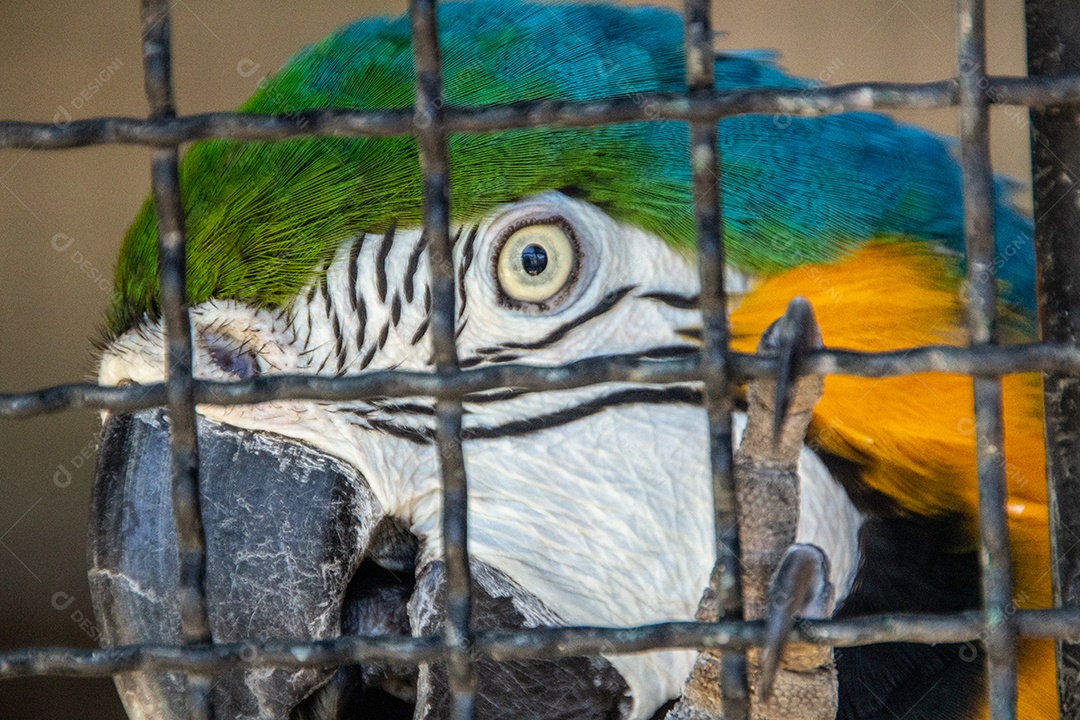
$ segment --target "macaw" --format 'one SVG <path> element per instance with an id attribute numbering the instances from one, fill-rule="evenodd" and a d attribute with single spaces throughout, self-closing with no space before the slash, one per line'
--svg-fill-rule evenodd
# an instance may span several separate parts
<path id="1" fill-rule="evenodd" d="M 514 362 L 545 366 L 622 353 L 669 357 L 696 353 L 700 327 L 687 125 L 654 120 L 584 129 L 527 129 L 450 137 L 453 257 L 432 257 L 421 224 L 421 176 L 415 139 L 322 137 L 270 142 L 205 141 L 194 144 L 179 168 L 188 240 L 188 287 L 196 376 L 224 381 L 292 373 L 337 376 L 391 369 L 432 370 L 430 264 L 449 261 L 456 281 L 457 348 L 464 368 Z M 698 385 L 611 384 L 531 393 L 510 387 L 465 398 L 464 436 L 476 629 L 571 625 L 623 626 L 692 618 L 714 563 L 707 426 Z M 209 616 L 215 640 L 435 632 L 444 618 L 440 491 L 430 397 L 339 402 L 288 401 L 198 409 Z M 794 296 L 810 299 L 826 346 L 872 351 L 965 342 L 961 184 L 952 142 L 877 114 L 853 112 L 818 118 L 743 115 L 719 122 L 732 347 L 749 352 Z M 828 557 L 837 618 L 872 612 L 948 612 L 980 605 L 972 380 L 942 373 L 882 379 L 828 376 L 801 454 L 799 542 L 818 546 Z M 446 100 L 460 106 L 539 99 L 585 100 L 685 89 L 681 17 L 662 9 L 481 0 L 439 7 Z M 177 560 L 167 469 L 168 421 L 161 409 L 107 416 L 91 509 L 89 578 L 106 644 L 179 640 Z M 479 665 L 479 718 L 651 718 L 677 695 L 697 655 L 691 650 Z M 238 669 L 217 675 L 212 696 L 221 717 L 275 718 L 447 717 L 448 689 L 444 670 L 370 664 L 334 670 Z M 240 107 L 241 112 L 286 114 L 313 108 L 408 108 L 413 98 L 409 21 L 398 17 L 362 19 L 301 50 Z M 840 719 L 983 717 L 983 650 L 969 645 L 876 644 L 837 652 Z M 1049 558 L 1039 379 L 1014 375 L 1004 379 L 1005 456 L 1017 607 L 1050 606 Z M 106 385 L 158 383 L 164 378 L 154 208 L 148 199 L 122 241 L 98 377 Z M 1032 222 L 1011 203 L 1012 183 L 996 183 L 996 239 L 1008 337 L 1022 339 L 1033 327 Z M 185 700 L 175 673 L 144 671 L 119 675 L 116 684 L 131 717 L 183 718 Z M 1020 642 L 1020 718 L 1056 718 L 1052 643 Z M 783 73 L 767 53 L 722 51 L 715 59 L 716 88 L 806 88 L 811 82 Z"/>

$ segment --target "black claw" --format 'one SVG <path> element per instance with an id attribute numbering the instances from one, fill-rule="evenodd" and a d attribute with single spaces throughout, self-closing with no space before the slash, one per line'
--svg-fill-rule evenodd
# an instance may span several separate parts
<path id="1" fill-rule="evenodd" d="M 795 625 L 795 617 L 826 595 L 831 599 L 831 587 L 828 582 L 828 559 L 818 547 L 807 544 L 797 544 L 788 549 L 770 584 L 764 641 L 761 649 L 760 662 L 759 696 L 764 701 L 768 701 L 772 693 L 774 680 L 787 639 Z"/>
<path id="2" fill-rule="evenodd" d="M 770 326 L 762 338 L 760 349 L 777 349 L 779 358 L 776 380 L 773 428 L 774 440 L 778 439 L 789 409 L 794 382 L 798 377 L 802 363 L 808 352 L 821 346 L 821 337 L 812 308 L 808 300 L 802 297 L 795 297 L 789 303 L 784 315 Z"/>

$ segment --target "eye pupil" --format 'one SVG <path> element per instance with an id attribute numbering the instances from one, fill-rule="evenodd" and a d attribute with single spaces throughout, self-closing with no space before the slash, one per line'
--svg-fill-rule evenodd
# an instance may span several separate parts
<path id="1" fill-rule="evenodd" d="M 530 244 L 522 249 L 521 256 L 522 269 L 530 276 L 535 276 L 540 274 L 547 268 L 548 262 L 547 254 L 543 247 L 536 244 Z"/>
<path id="2" fill-rule="evenodd" d="M 560 301 L 559 293 L 566 289 L 573 279 L 577 256 L 576 240 L 567 224 L 555 218 L 547 222 L 536 222 L 511 228 L 497 237 L 497 253 L 493 265 L 502 300 L 516 309 L 523 309 L 527 303 L 548 310 Z"/>

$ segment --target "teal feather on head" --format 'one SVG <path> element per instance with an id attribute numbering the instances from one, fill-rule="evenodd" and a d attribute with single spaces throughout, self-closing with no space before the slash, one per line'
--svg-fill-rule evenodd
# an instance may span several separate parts
<path id="1" fill-rule="evenodd" d="M 939 241 L 958 251 L 963 248 L 959 170 L 944 141 L 920 130 L 865 112 L 816 119 L 740 116 L 720 123 L 728 262 L 746 270 L 765 274 L 832 257 L 876 235 L 907 235 Z M 215 296 L 275 307 L 286 303 L 331 259 L 339 242 L 358 232 L 420 223 L 421 183 L 415 140 L 402 138 L 303 138 L 274 143 L 212 140 L 195 144 L 182 162 L 181 183 L 187 220 L 189 295 L 194 304 Z M 623 8 L 607 5 L 550 5 L 482 0 L 441 5 L 439 15 L 447 103 L 462 106 L 549 98 L 577 100 L 685 89 L 680 18 L 676 13 L 654 8 Z M 450 137 L 452 220 L 463 223 L 503 203 L 546 190 L 563 189 L 680 246 L 692 245 L 694 224 L 689 183 L 688 130 L 684 122 L 638 122 L 587 129 L 531 129 Z M 404 17 L 363 19 L 298 52 L 280 72 L 265 81 L 239 111 L 282 114 L 323 107 L 361 109 L 410 107 L 412 100 L 412 64 L 408 20 Z M 116 270 L 116 290 L 107 330 L 114 335 L 157 313 L 156 234 L 153 207 L 147 200 L 125 238 Z M 807 82 L 784 74 L 766 58 L 750 53 L 724 53 L 716 61 L 717 88 L 802 87 Z M 1001 271 L 1019 302 L 1031 295 L 1030 222 L 1010 207 L 1004 186 L 998 192 L 998 247 L 1024 239 L 1024 248 Z"/>

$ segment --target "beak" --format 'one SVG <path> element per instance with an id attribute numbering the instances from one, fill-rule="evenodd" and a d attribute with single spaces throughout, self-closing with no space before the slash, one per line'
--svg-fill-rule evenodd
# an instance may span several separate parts
<path id="1" fill-rule="evenodd" d="M 218 642 L 252 639 L 316 640 L 337 637 L 342 633 L 342 609 L 347 589 L 383 513 L 364 478 L 354 468 L 307 444 L 280 436 L 238 429 L 200 417 L 198 439 L 201 468 L 200 494 L 207 546 L 207 603 L 213 639 Z M 106 645 L 180 642 L 178 557 L 170 491 L 167 419 L 161 409 L 111 417 L 105 426 L 91 503 L 89 553 L 91 593 Z M 239 669 L 215 674 L 212 697 L 217 717 L 286 719 L 295 706 L 333 675 L 333 669 Z M 139 671 L 119 676 L 115 681 L 131 718 L 188 718 L 181 674 L 161 671 Z"/>

